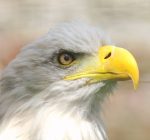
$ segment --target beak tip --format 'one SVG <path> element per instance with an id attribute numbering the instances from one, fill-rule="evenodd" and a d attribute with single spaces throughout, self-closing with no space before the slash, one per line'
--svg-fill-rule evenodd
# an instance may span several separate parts
<path id="1" fill-rule="evenodd" d="M 137 90 L 138 86 L 138 84 L 134 84 L 134 90 Z"/>
<path id="2" fill-rule="evenodd" d="M 135 81 L 133 81 L 134 90 L 136 90 L 138 88 L 139 84 L 139 80 Z"/>

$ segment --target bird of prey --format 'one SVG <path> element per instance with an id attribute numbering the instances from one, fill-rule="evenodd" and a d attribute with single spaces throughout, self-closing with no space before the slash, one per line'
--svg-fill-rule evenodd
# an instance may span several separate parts
<path id="1" fill-rule="evenodd" d="M 138 67 L 134 57 L 130 52 L 125 49 L 114 46 L 111 42 L 101 30 L 81 22 L 72 22 L 68 23 L 64 23 L 53 28 L 45 35 L 36 41 L 24 47 L 16 57 L 5 69 L 2 74 L 0 82 L 0 140 L 107 140 L 107 137 L 100 114 L 101 108 L 100 104 L 102 103 L 104 97 L 112 91 L 118 81 L 132 79 L 134 87 L 135 89 L 138 85 L 139 75 Z"/>

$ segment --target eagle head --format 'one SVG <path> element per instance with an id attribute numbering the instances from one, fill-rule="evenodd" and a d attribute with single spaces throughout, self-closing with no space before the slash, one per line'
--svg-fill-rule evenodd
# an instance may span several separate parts
<path id="1" fill-rule="evenodd" d="M 17 56 L 6 68 L 3 72 L 0 84 L 1 85 L 0 112 L 0 124 L 1 128 L 0 137 L 6 140 L 11 136 L 10 140 L 32 140 L 34 139 L 43 140 L 102 140 L 106 138 L 106 136 L 100 116 L 100 104 L 103 98 L 106 95 L 111 92 L 117 81 L 131 79 L 135 89 L 138 85 L 139 73 L 137 64 L 132 54 L 125 49 L 114 46 L 105 34 L 99 29 L 80 22 L 75 22 L 71 23 L 64 23 L 52 29 L 44 36 L 23 48 Z"/>

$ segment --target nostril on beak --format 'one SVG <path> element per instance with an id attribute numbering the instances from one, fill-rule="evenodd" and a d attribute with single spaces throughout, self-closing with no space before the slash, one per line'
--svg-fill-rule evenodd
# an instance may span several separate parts
<path id="1" fill-rule="evenodd" d="M 111 52 L 110 52 L 103 58 L 105 59 L 109 58 L 111 56 Z"/>

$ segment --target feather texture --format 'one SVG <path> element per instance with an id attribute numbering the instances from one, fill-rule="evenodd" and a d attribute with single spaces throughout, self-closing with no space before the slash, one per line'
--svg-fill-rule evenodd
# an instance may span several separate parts
<path id="1" fill-rule="evenodd" d="M 14 61 L 9 64 L 7 68 L 3 71 L 0 83 L 1 88 L 0 99 L 0 140 L 103 140 L 107 139 L 100 116 L 100 104 L 103 96 L 110 92 L 112 86 L 114 87 L 115 82 L 102 82 L 95 84 L 87 85 L 87 78 L 84 78 L 72 81 L 67 81 L 63 80 L 64 76 L 73 72 L 80 68 L 80 64 L 65 69 L 59 68 L 57 62 L 51 59 L 58 51 L 60 49 L 68 50 L 77 53 L 81 52 L 90 55 L 94 55 L 98 48 L 98 47 L 109 43 L 109 42 L 101 31 L 88 25 L 77 22 L 72 23 L 67 23 L 50 30 L 48 34 L 24 48 Z M 79 60 L 81 61 L 85 60 L 85 56 Z"/>

